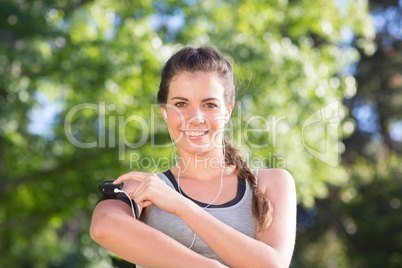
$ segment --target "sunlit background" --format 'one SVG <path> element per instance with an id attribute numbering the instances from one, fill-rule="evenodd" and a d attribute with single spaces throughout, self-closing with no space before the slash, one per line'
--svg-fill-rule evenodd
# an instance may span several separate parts
<path id="1" fill-rule="evenodd" d="M 100 182 L 133 170 L 160 172 L 168 168 L 166 161 L 173 164 L 173 152 L 166 127 L 155 104 L 162 64 L 183 45 L 214 46 L 224 53 L 234 66 L 238 91 L 237 102 L 227 133 L 228 138 L 240 149 L 252 168 L 285 168 L 292 174 L 296 182 L 299 205 L 296 249 L 291 267 L 402 267 L 402 163 L 402 1 L 332 0 L 298 0 L 215 1 L 211 0 L 161 1 L 146 0 L 132 1 L 3 0 L 0 4 L 0 267 L 132 267 L 99 246 L 90 239 L 88 231 L 92 211 L 100 196 L 97 190 Z"/>

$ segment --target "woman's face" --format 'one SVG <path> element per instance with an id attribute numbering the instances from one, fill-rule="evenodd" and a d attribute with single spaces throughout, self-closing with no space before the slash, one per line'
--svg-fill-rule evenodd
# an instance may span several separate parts
<path id="1" fill-rule="evenodd" d="M 217 73 L 213 72 L 197 72 L 195 73 L 183 72 L 174 77 L 170 83 L 166 109 L 167 118 L 164 119 L 167 122 L 170 134 L 180 152 L 180 148 L 191 154 L 205 152 L 219 149 L 221 151 L 225 120 L 225 116 L 230 114 L 233 107 L 226 107 L 224 99 L 224 87 Z M 161 108 L 163 113 L 165 108 Z"/>

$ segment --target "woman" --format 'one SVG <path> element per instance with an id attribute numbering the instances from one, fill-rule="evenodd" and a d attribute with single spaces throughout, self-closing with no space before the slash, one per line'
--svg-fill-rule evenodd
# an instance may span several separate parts
<path id="1" fill-rule="evenodd" d="M 91 236 L 96 242 L 129 262 L 148 267 L 255 267 L 288 267 L 291 261 L 295 240 L 296 218 L 296 196 L 293 178 L 287 171 L 280 169 L 268 169 L 251 171 L 236 149 L 225 140 L 223 134 L 224 126 L 228 121 L 234 106 L 235 90 L 232 67 L 218 51 L 209 47 L 194 48 L 186 46 L 170 58 L 163 69 L 158 99 L 164 119 L 167 124 L 170 135 L 177 147 L 179 159 L 171 169 L 163 173 L 155 174 L 132 172 L 120 176 L 114 183 L 126 182 L 123 188 L 138 205 L 141 215 L 140 220 L 133 219 L 130 206 L 119 200 L 106 200 L 98 203 L 94 211 L 90 230 Z"/>

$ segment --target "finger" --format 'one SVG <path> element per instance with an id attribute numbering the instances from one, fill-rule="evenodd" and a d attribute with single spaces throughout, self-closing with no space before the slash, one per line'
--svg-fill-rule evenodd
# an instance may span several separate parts
<path id="1" fill-rule="evenodd" d="M 152 201 L 148 200 L 144 200 L 144 201 L 139 202 L 141 203 L 134 202 L 136 203 L 143 208 L 150 206 L 153 204 Z"/>
<path id="2" fill-rule="evenodd" d="M 153 204 L 151 196 L 155 196 L 151 193 L 155 188 L 153 187 L 157 187 L 157 183 L 155 186 L 155 182 L 159 182 L 155 180 L 155 174 L 151 173 L 148 173 L 146 177 L 134 190 L 132 194 L 132 198 L 135 202 L 140 204 L 145 207 Z"/>
<path id="3" fill-rule="evenodd" d="M 146 178 L 147 173 L 137 172 L 129 172 L 129 173 L 122 175 L 116 179 L 113 183 L 114 184 L 119 184 L 125 181 L 130 180 L 135 180 L 141 182 Z"/>
<path id="4" fill-rule="evenodd" d="M 153 204 L 152 201 L 148 200 L 146 202 L 145 200 L 142 207 L 147 207 L 152 205 Z"/>
<path id="5" fill-rule="evenodd" d="M 132 193 L 131 197 L 134 201 L 136 203 L 142 207 L 146 207 L 151 205 L 154 203 L 147 197 L 147 193 L 144 191 L 139 191 L 141 192 L 135 191 L 138 193 Z"/>
<path id="6" fill-rule="evenodd" d="M 133 199 L 136 199 L 136 197 L 138 201 L 149 200 L 150 200 L 150 191 L 152 191 L 153 187 L 156 187 L 151 185 L 153 185 L 153 180 L 148 178 L 139 184 L 133 192 Z"/>
<path id="7" fill-rule="evenodd" d="M 134 190 L 132 194 L 133 198 L 138 195 L 138 193 L 143 191 L 146 189 L 144 189 L 147 183 L 147 181 L 144 181 L 139 184 L 137 186 Z"/>
<path id="8" fill-rule="evenodd" d="M 153 204 L 152 201 L 148 200 L 142 200 L 141 202 L 140 198 L 137 197 L 137 201 L 135 200 L 135 196 L 134 192 L 130 192 L 132 193 L 129 193 L 130 198 L 138 205 L 142 207 L 146 207 L 151 205 Z"/>

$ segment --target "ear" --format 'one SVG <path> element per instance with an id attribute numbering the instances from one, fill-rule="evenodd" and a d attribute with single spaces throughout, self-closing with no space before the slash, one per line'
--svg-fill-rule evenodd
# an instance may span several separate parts
<path id="1" fill-rule="evenodd" d="M 167 123 L 167 116 L 165 118 L 165 115 L 167 115 L 166 109 L 166 107 L 160 107 L 161 109 L 162 116 L 165 122 Z"/>
<path id="2" fill-rule="evenodd" d="M 226 124 L 229 120 L 234 107 L 234 103 L 231 107 L 227 108 L 227 113 L 225 118 L 225 122 Z"/>

